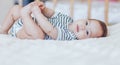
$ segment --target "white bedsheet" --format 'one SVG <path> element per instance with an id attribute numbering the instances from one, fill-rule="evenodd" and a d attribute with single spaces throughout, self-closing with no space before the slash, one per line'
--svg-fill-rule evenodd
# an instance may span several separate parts
<path id="1" fill-rule="evenodd" d="M 102 38 L 98 38 L 90 39 L 75 41 L 56 41 L 52 40 L 47 41 L 43 40 L 22 40 L 8 36 L 9 35 L 0 35 L 0 65 L 120 65 L 120 30 L 120 23 L 108 27 L 110 32 L 109 33 L 108 37 Z"/>

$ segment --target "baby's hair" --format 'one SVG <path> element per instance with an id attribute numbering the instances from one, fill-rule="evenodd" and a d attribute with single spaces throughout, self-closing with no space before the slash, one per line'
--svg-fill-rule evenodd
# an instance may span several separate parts
<path id="1" fill-rule="evenodd" d="M 106 37 L 108 32 L 107 26 L 103 21 L 95 19 L 90 19 L 88 20 L 93 20 L 98 21 L 102 29 L 103 34 L 99 37 Z"/>

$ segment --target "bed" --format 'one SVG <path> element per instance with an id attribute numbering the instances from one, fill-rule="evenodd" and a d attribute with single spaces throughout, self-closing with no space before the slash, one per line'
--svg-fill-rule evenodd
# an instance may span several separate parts
<path id="1" fill-rule="evenodd" d="M 113 22 L 107 22 L 112 24 L 113 25 L 109 25 L 108 28 L 109 32 L 107 37 L 101 38 L 93 38 L 82 40 L 64 41 L 46 40 L 42 40 L 38 39 L 36 40 L 32 40 L 24 39 L 24 40 L 12 37 L 8 35 L 6 35 L 0 34 L 0 65 L 120 65 L 120 61 L 119 63 L 120 57 L 120 32 L 119 26 L 120 28 L 120 22 L 119 24 L 120 19 L 118 17 L 117 20 L 113 18 L 114 19 L 111 19 L 105 17 L 106 19 L 106 20 L 108 19 L 108 21 L 114 21 L 115 23 L 114 25 Z M 55 9 L 55 10 L 59 11 L 63 11 L 63 13 L 70 14 L 70 12 L 67 12 L 68 8 L 67 4 L 58 4 Z M 115 18 L 119 16 L 120 16 L 118 12 L 117 12 L 113 14 L 112 13 L 111 11 L 109 14 L 116 16 Z M 112 3 L 115 7 L 110 7 L 112 8 L 112 10 L 116 7 L 118 7 L 120 7 L 119 3 L 118 5 Z M 47 2 L 46 5 L 52 7 L 52 2 Z M 78 17 L 76 13 L 73 14 L 75 15 L 71 15 L 74 17 L 75 20 Z M 99 9 L 99 11 L 104 11 L 102 5 Z M 77 6 L 73 9 L 76 11 L 79 11 Z M 93 15 L 96 13 L 93 13 L 91 17 L 96 17 L 99 15 Z M 93 12 L 97 11 L 96 10 L 96 7 L 93 7 Z M 101 19 L 104 17 L 98 17 L 98 19 L 105 20 L 105 19 Z M 64 6 L 65 9 L 63 10 L 61 10 L 61 6 L 62 7 Z M 86 7 L 86 5 L 82 4 L 81 7 Z M 87 13 L 86 16 L 81 16 L 80 18 L 85 17 L 86 19 Z M 76 6 L 80 5 L 78 4 L 74 5 Z M 117 11 L 119 10 L 120 11 L 118 8 Z"/>
<path id="2" fill-rule="evenodd" d="M 108 37 L 104 38 L 98 38 L 90 39 L 75 41 L 65 41 L 43 40 L 22 40 L 15 38 L 13 38 L 7 35 L 0 35 L 0 65 L 118 65 L 120 64 L 119 59 L 120 61 L 120 33 L 119 33 L 120 31 L 118 27 L 120 27 L 120 24 L 115 24 L 117 25 L 110 26 L 109 29 L 111 31 Z"/>

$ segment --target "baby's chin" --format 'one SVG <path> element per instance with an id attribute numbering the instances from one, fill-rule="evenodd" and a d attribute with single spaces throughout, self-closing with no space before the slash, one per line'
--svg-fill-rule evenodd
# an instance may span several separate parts
<path id="1" fill-rule="evenodd" d="M 40 11 L 41 9 L 41 7 L 39 6 Z"/>
<path id="2" fill-rule="evenodd" d="M 76 33 L 74 33 L 77 39 L 79 39 L 79 35 Z"/>

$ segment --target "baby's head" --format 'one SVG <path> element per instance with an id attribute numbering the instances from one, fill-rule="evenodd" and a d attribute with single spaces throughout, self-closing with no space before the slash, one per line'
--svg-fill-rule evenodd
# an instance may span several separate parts
<path id="1" fill-rule="evenodd" d="M 70 26 L 69 24 L 69 29 L 74 32 L 78 40 L 80 39 L 93 38 L 106 37 L 107 35 L 107 30 L 108 32 L 107 27 L 104 22 L 103 22 L 99 20 L 93 19 L 89 19 L 87 20 L 80 20 L 74 21 Z"/>

